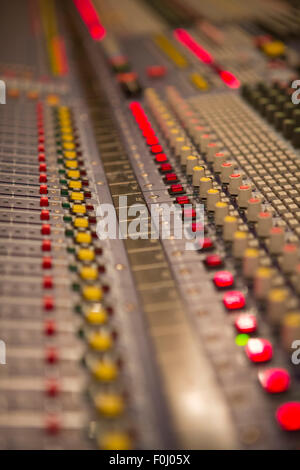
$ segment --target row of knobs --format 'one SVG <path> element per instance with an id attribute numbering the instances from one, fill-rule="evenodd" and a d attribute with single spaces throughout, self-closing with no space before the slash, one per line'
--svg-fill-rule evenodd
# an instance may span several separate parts
<path id="1" fill-rule="evenodd" d="M 171 113 L 167 112 L 157 95 L 151 90 L 146 95 L 147 102 L 160 127 L 187 175 L 200 196 L 206 204 L 206 208 L 214 219 L 215 224 L 222 232 L 223 237 L 234 258 L 242 268 L 243 276 L 251 282 L 255 297 L 266 304 L 268 316 L 273 323 L 281 325 L 282 336 L 284 345 L 289 349 L 293 338 L 298 337 L 300 332 L 300 312 L 287 312 L 288 293 L 286 289 L 274 289 L 272 284 L 274 271 L 268 267 L 261 266 L 259 249 L 249 247 L 249 236 L 247 232 L 239 230 L 239 222 L 238 218 L 230 214 L 228 203 L 222 200 L 220 190 L 214 186 L 212 174 L 206 167 L 205 161 L 200 158 L 196 150 Z M 300 266 L 298 262 L 298 247 L 293 244 L 287 244 L 285 240 L 285 230 L 281 227 L 272 226 L 272 213 L 262 210 L 262 200 L 258 197 L 252 197 L 252 189 L 250 184 L 243 184 L 242 174 L 234 173 L 235 167 L 235 162 L 228 162 L 228 154 L 222 151 L 221 144 L 213 141 L 208 129 L 201 125 L 191 109 L 174 88 L 170 87 L 167 92 L 169 101 L 178 119 L 183 127 L 198 145 L 206 160 L 211 165 L 213 172 L 218 175 L 221 183 L 227 185 L 229 194 L 236 199 L 239 208 L 244 209 L 248 221 L 255 224 L 257 235 L 266 239 L 270 253 L 274 256 L 280 255 L 281 269 L 286 273 L 296 275 L 296 285 L 300 286 Z"/>
<path id="2" fill-rule="evenodd" d="M 300 148 L 300 109 L 292 102 L 291 98 L 286 89 L 281 89 L 277 83 L 270 86 L 262 83 L 255 86 L 244 85 L 242 88 L 242 93 L 245 99 L 280 132 L 282 132 L 285 138 L 292 141 L 292 143 L 296 148 Z"/>

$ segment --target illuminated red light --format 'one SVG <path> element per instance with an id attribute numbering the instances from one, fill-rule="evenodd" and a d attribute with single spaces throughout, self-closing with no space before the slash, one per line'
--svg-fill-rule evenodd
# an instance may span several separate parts
<path id="1" fill-rule="evenodd" d="M 155 162 L 159 164 L 159 163 L 163 163 L 168 161 L 167 157 L 164 153 L 161 153 L 157 154 L 155 158 Z"/>
<path id="2" fill-rule="evenodd" d="M 282 405 L 277 409 L 276 416 L 278 422 L 283 429 L 287 431 L 300 431 L 300 402 L 289 402 Z"/>
<path id="3" fill-rule="evenodd" d="M 271 344 L 268 340 L 260 338 L 250 338 L 245 348 L 246 353 L 248 357 L 252 362 L 256 363 L 265 362 L 271 360 L 273 353 L 273 349 Z"/>
<path id="4" fill-rule="evenodd" d="M 213 280 L 216 287 L 221 288 L 229 287 L 233 285 L 234 281 L 233 275 L 228 271 L 220 271 L 214 274 Z"/>
<path id="5" fill-rule="evenodd" d="M 257 326 L 257 321 L 255 316 L 251 314 L 241 314 L 236 318 L 235 322 L 235 326 L 238 332 L 246 334 L 256 332 Z"/>
<path id="6" fill-rule="evenodd" d="M 165 178 L 166 182 L 172 182 L 177 181 L 178 178 L 177 177 L 176 173 L 169 173 L 167 174 L 166 174 Z"/>
<path id="7" fill-rule="evenodd" d="M 271 368 L 260 371 L 258 374 L 258 378 L 264 390 L 270 393 L 281 393 L 285 391 L 289 388 L 290 384 L 290 376 L 287 370 L 279 368 Z"/>
<path id="8" fill-rule="evenodd" d="M 174 30 L 174 35 L 176 39 L 180 42 L 187 48 L 202 62 L 208 65 L 213 65 L 223 82 L 229 87 L 233 89 L 236 89 L 240 87 L 240 82 L 234 74 L 226 70 L 219 69 L 219 67 L 214 64 L 214 59 L 210 53 L 205 49 L 184 29 L 179 28 Z"/>
<path id="9" fill-rule="evenodd" d="M 242 292 L 238 291 L 231 291 L 224 294 L 223 298 L 223 302 L 225 306 L 228 310 L 234 310 L 243 308 L 245 305 L 245 298 Z"/>
<path id="10" fill-rule="evenodd" d="M 220 267 L 223 263 L 222 259 L 219 255 L 215 254 L 213 254 L 207 256 L 204 262 L 208 268 Z"/>
<path id="11" fill-rule="evenodd" d="M 153 145 L 151 148 L 151 152 L 154 154 L 158 154 L 162 152 L 163 152 L 162 146 L 160 145 Z"/>
<path id="12" fill-rule="evenodd" d="M 186 196 L 179 196 L 177 197 L 176 198 L 176 203 L 182 205 L 191 203 L 190 202 L 190 201 L 188 197 Z"/>
<path id="13" fill-rule="evenodd" d="M 179 28 L 174 31 L 174 35 L 176 39 L 188 48 L 198 59 L 204 63 L 208 64 L 212 64 L 213 63 L 213 59 L 211 55 L 202 47 L 196 41 L 186 30 Z"/>
<path id="14" fill-rule="evenodd" d="M 221 70 L 219 73 L 220 77 L 225 84 L 229 87 L 233 89 L 236 89 L 240 87 L 240 82 L 235 76 L 235 75 L 230 72 L 226 70 Z"/>
<path id="15" fill-rule="evenodd" d="M 91 0 L 73 0 L 76 7 L 82 19 L 86 25 L 92 38 L 96 41 L 100 41 L 105 37 L 106 31 L 100 21 L 99 17 L 95 8 Z"/>

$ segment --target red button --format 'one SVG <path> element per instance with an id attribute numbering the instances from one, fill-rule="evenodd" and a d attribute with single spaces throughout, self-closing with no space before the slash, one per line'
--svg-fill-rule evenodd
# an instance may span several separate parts
<path id="1" fill-rule="evenodd" d="M 41 162 L 45 162 L 46 158 L 44 153 L 40 153 L 38 156 L 38 161 Z"/>
<path id="2" fill-rule="evenodd" d="M 41 245 L 42 251 L 51 251 L 51 241 L 47 239 L 48 240 L 43 240 L 42 243 L 42 247 Z"/>
<path id="3" fill-rule="evenodd" d="M 151 146 L 159 144 L 159 141 L 157 137 L 155 136 L 150 136 L 148 137 L 147 137 L 146 141 L 147 145 Z"/>
<path id="4" fill-rule="evenodd" d="M 48 311 L 54 309 L 54 301 L 52 297 L 50 296 L 45 296 L 43 300 L 43 308 Z"/>
<path id="5" fill-rule="evenodd" d="M 40 163 L 39 167 L 39 171 L 42 172 L 46 172 L 47 170 L 47 168 L 46 163 Z"/>
<path id="6" fill-rule="evenodd" d="M 44 143 L 45 139 L 43 135 L 40 135 L 38 139 L 39 144 L 40 143 Z"/>
<path id="7" fill-rule="evenodd" d="M 39 144 L 38 147 L 38 151 L 40 152 L 44 152 L 45 148 L 46 147 L 42 144 Z"/>
<path id="8" fill-rule="evenodd" d="M 147 67 L 147 73 L 148 77 L 153 78 L 159 78 L 165 76 L 167 70 L 165 66 L 159 65 L 155 65 Z"/>
<path id="9" fill-rule="evenodd" d="M 165 178 L 166 182 L 172 182 L 177 181 L 177 177 L 176 173 L 170 173 L 166 174 Z"/>
<path id="10" fill-rule="evenodd" d="M 53 397 L 57 396 L 59 392 L 59 384 L 57 380 L 55 379 L 47 379 L 46 382 L 45 387 L 45 391 L 48 396 Z"/>
<path id="11" fill-rule="evenodd" d="M 228 271 L 218 271 L 218 272 L 214 274 L 213 280 L 216 287 L 221 288 L 229 287 L 233 285 L 234 281 L 233 275 Z"/>
<path id="12" fill-rule="evenodd" d="M 41 220 L 48 220 L 50 219 L 49 212 L 48 210 L 44 210 L 44 208 L 41 212 L 40 217 Z"/>
<path id="13" fill-rule="evenodd" d="M 44 325 L 44 331 L 46 335 L 53 335 L 56 331 L 56 324 L 54 320 L 47 320 Z"/>
<path id="14" fill-rule="evenodd" d="M 43 224 L 41 228 L 41 234 L 44 235 L 49 235 L 51 231 L 51 228 L 49 224 Z"/>
<path id="15" fill-rule="evenodd" d="M 268 340 L 260 338 L 250 338 L 245 348 L 246 353 L 248 357 L 251 361 L 256 363 L 265 362 L 271 360 L 273 353 L 273 349 L 271 344 Z"/>
<path id="16" fill-rule="evenodd" d="M 161 154 L 156 155 L 155 160 L 156 163 L 163 163 L 168 161 L 166 160 L 168 160 L 166 155 L 163 153 L 159 153 Z"/>
<path id="17" fill-rule="evenodd" d="M 39 182 L 42 183 L 46 183 L 47 181 L 47 175 L 43 173 L 41 173 L 39 177 Z"/>
<path id="18" fill-rule="evenodd" d="M 43 281 L 43 287 L 47 289 L 53 287 L 53 278 L 50 276 L 44 276 Z"/>
<path id="19" fill-rule="evenodd" d="M 151 152 L 155 154 L 157 154 L 163 152 L 162 146 L 160 145 L 153 145 L 151 148 Z"/>
<path id="20" fill-rule="evenodd" d="M 235 322 L 235 326 L 237 330 L 241 333 L 245 333 L 246 334 L 255 332 L 257 328 L 257 321 L 255 316 L 251 314 L 241 314 L 236 318 Z"/>
<path id="21" fill-rule="evenodd" d="M 48 197 L 44 196 L 40 198 L 40 205 L 41 207 L 45 207 L 49 206 L 49 204 Z"/>
<path id="22" fill-rule="evenodd" d="M 211 254 L 213 255 L 208 255 L 205 259 L 205 261 L 204 261 L 207 267 L 212 268 L 222 266 L 223 262 L 222 258 L 220 256 L 216 254 Z"/>
<path id="23" fill-rule="evenodd" d="M 225 293 L 223 297 L 223 302 L 226 308 L 229 310 L 242 309 L 245 305 L 245 298 L 243 294 L 239 291 L 230 291 L 226 293 Z"/>
<path id="24" fill-rule="evenodd" d="M 180 184 L 173 184 L 170 189 L 172 193 L 176 193 L 184 191 L 183 186 Z"/>
<path id="25" fill-rule="evenodd" d="M 186 196 L 179 196 L 177 197 L 176 198 L 176 203 L 182 205 L 191 203 L 190 202 L 190 201 L 188 197 Z"/>
<path id="26" fill-rule="evenodd" d="M 48 190 L 47 185 L 40 185 L 40 194 L 47 194 L 48 192 Z"/>
<path id="27" fill-rule="evenodd" d="M 147 128 L 143 129 L 143 130 L 142 134 L 144 138 L 155 137 L 155 133 L 153 129 L 149 126 Z"/>
<path id="28" fill-rule="evenodd" d="M 48 269 L 52 268 L 52 258 L 50 257 L 43 257 L 42 264 L 42 268 L 44 269 Z"/>
<path id="29" fill-rule="evenodd" d="M 289 431 L 296 431 L 300 430 L 300 402 L 289 402 L 282 405 L 277 409 L 276 413 L 276 417 L 279 424 L 284 430 Z"/>
<path id="30" fill-rule="evenodd" d="M 172 170 L 172 165 L 169 163 L 164 163 L 162 164 L 161 164 L 160 168 L 160 172 L 164 173 L 171 172 Z"/>
<path id="31" fill-rule="evenodd" d="M 289 389 L 290 383 L 290 376 L 287 370 L 279 368 L 270 368 L 260 371 L 258 374 L 258 378 L 264 390 L 265 390 L 269 393 L 280 393 L 285 391 Z"/>

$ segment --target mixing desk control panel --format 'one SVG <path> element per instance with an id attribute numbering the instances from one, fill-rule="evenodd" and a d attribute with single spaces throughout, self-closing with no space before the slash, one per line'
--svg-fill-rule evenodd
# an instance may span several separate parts
<path id="1" fill-rule="evenodd" d="M 12 0 L 0 4 L 0 76 L 1 82 L 0 127 L 0 449 L 300 449 L 300 9 L 297 1 L 108 0 Z M 105 207 L 110 217 L 103 218 Z M 184 229 L 178 236 L 178 224 Z"/>

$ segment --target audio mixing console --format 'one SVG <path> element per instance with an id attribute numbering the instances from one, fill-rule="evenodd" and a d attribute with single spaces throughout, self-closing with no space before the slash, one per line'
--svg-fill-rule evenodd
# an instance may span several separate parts
<path id="1" fill-rule="evenodd" d="M 264 0 L 13 0 L 0 2 L 0 260 L 1 281 L 0 340 L 0 449 L 300 449 L 300 6 L 298 1 Z M 110 207 L 121 229 L 117 236 L 104 236 L 102 207 Z M 129 236 L 136 213 L 130 208 L 143 208 L 136 236 Z M 189 241 L 172 232 L 176 221 L 182 222 Z M 148 215 L 156 212 L 163 228 L 158 234 Z M 177 217 L 172 222 L 167 217 L 174 207 Z"/>

